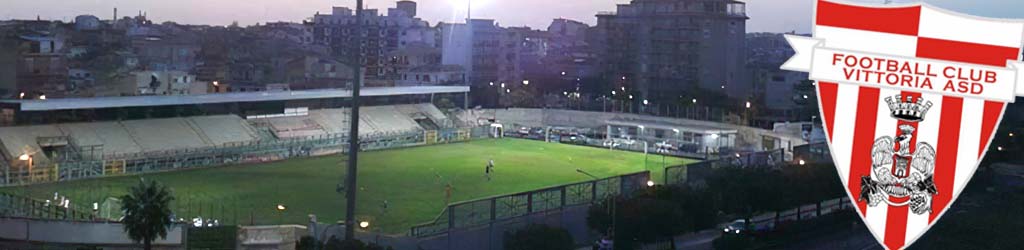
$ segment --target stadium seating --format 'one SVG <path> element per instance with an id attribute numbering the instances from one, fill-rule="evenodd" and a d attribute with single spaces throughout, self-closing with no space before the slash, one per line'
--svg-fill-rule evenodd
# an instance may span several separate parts
<path id="1" fill-rule="evenodd" d="M 328 133 L 333 134 L 346 133 L 349 131 L 350 109 L 324 109 L 322 110 L 314 110 L 310 111 L 310 118 L 314 120 L 318 124 Z"/>
<path id="2" fill-rule="evenodd" d="M 272 130 L 275 136 L 282 139 L 289 138 L 298 138 L 324 135 L 328 134 L 316 121 L 307 116 L 295 116 L 291 117 L 281 117 L 260 119 L 270 124 Z"/>
<path id="3" fill-rule="evenodd" d="M 371 106 L 361 110 L 363 113 L 360 118 L 375 132 L 385 134 L 389 134 L 400 133 L 418 130 L 422 130 L 418 123 L 410 117 L 402 113 L 394 106 Z"/>
<path id="4" fill-rule="evenodd" d="M 234 115 L 223 115 L 102 122 L 6 127 L 0 127 L 0 139 L 7 159 L 12 160 L 24 153 L 31 153 L 36 164 L 47 164 L 50 160 L 43 155 L 38 139 L 48 137 L 60 138 L 69 137 L 77 146 L 101 149 L 103 155 L 128 154 L 149 152 L 182 150 L 266 140 L 268 131 L 276 138 L 302 138 L 347 133 L 349 129 L 350 109 L 332 109 L 310 110 L 307 114 L 266 118 L 253 118 L 249 121 Z M 429 119 L 438 124 L 448 121 L 447 117 L 431 104 L 415 104 L 409 105 L 364 107 L 361 114 L 360 132 L 362 136 L 404 133 L 424 130 L 414 117 Z"/>
<path id="5" fill-rule="evenodd" d="M 84 123 L 62 124 L 58 125 L 64 134 L 75 138 L 79 146 L 102 146 L 103 153 L 108 154 L 114 154 L 137 153 L 143 150 L 135 141 L 124 127 L 118 122 L 98 122 L 96 123 Z"/>
<path id="6" fill-rule="evenodd" d="M 415 120 L 425 119 L 429 119 L 431 123 L 441 127 L 451 127 L 452 123 L 443 112 L 442 112 L 432 104 L 414 104 L 410 105 L 396 105 L 397 110 L 403 114 Z"/>
<path id="7" fill-rule="evenodd" d="M 204 135 L 212 145 L 222 145 L 230 143 L 234 143 L 251 141 L 255 141 L 257 138 L 256 132 L 249 126 L 247 122 L 237 116 L 231 115 L 220 115 L 218 116 L 204 116 L 187 118 L 188 121 L 195 125 L 200 135 Z"/>
<path id="8" fill-rule="evenodd" d="M 17 159 L 21 154 L 31 154 L 36 165 L 46 164 L 51 161 L 42 153 L 42 149 L 39 145 L 37 141 L 39 137 L 57 137 L 63 135 L 58 127 L 53 125 L 39 125 L 35 126 L 7 127 L 0 128 L 0 138 L 7 154 L 7 159 Z"/>
<path id="9" fill-rule="evenodd" d="M 209 146 L 212 145 L 205 141 L 193 127 L 187 124 L 186 120 L 179 118 L 170 118 L 166 119 L 153 119 L 126 121 L 121 122 L 144 151 L 159 151 L 176 150 Z"/>

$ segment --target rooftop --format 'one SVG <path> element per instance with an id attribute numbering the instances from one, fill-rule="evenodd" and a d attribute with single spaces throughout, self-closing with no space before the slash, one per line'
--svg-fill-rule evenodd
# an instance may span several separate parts
<path id="1" fill-rule="evenodd" d="M 257 92 L 226 93 L 178 96 L 139 96 L 117 97 L 79 98 L 70 98 L 39 100 L 0 100 L 0 103 L 20 104 L 21 111 L 40 111 L 90 109 L 129 107 L 140 107 L 178 105 L 228 103 L 241 102 L 282 101 L 291 100 L 341 98 L 348 98 L 352 96 L 351 90 L 339 89 L 319 89 L 317 90 Z M 469 93 L 469 86 L 411 86 L 409 87 L 387 87 L 365 88 L 361 91 L 361 96 L 367 97 L 456 93 Z"/>

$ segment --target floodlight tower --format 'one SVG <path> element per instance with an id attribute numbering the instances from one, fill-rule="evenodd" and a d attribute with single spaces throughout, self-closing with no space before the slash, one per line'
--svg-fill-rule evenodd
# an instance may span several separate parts
<path id="1" fill-rule="evenodd" d="M 352 93 L 350 127 L 349 139 L 348 162 L 345 184 L 346 200 L 345 235 L 345 239 L 350 240 L 354 239 L 354 233 L 356 222 L 355 218 L 357 182 L 357 158 L 359 150 L 359 140 L 358 136 L 359 122 L 360 88 L 363 82 L 363 65 L 362 60 L 364 33 L 363 14 L 363 0 L 356 0 L 356 19 L 355 28 L 356 32 L 354 60 L 355 67 L 353 67 L 355 72 L 352 88 Z"/>

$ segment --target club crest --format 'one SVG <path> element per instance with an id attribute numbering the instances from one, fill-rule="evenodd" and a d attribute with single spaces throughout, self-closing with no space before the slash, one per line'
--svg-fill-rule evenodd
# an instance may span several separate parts
<path id="1" fill-rule="evenodd" d="M 1020 47 L 1024 42 L 1024 21 L 972 17 L 922 4 L 873 6 L 845 3 L 834 0 L 816 0 L 813 37 L 790 35 L 786 37 L 796 54 L 781 67 L 786 70 L 807 72 L 816 85 L 822 120 L 837 171 L 856 210 L 876 239 L 887 249 L 904 249 L 925 233 L 949 208 L 972 177 L 990 145 L 1007 105 L 1024 95 L 1024 73 Z"/>

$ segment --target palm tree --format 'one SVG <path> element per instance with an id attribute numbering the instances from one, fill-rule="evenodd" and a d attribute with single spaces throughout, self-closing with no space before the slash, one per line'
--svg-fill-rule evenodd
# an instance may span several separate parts
<path id="1" fill-rule="evenodd" d="M 162 238 L 166 238 L 167 232 L 172 224 L 170 202 L 174 199 L 169 189 L 165 186 L 155 181 L 147 182 L 140 178 L 140 182 L 138 186 L 130 188 L 129 193 L 121 197 L 124 216 L 122 221 L 125 231 L 132 240 L 143 243 L 144 249 L 150 250 L 152 241 L 158 236 Z"/>

